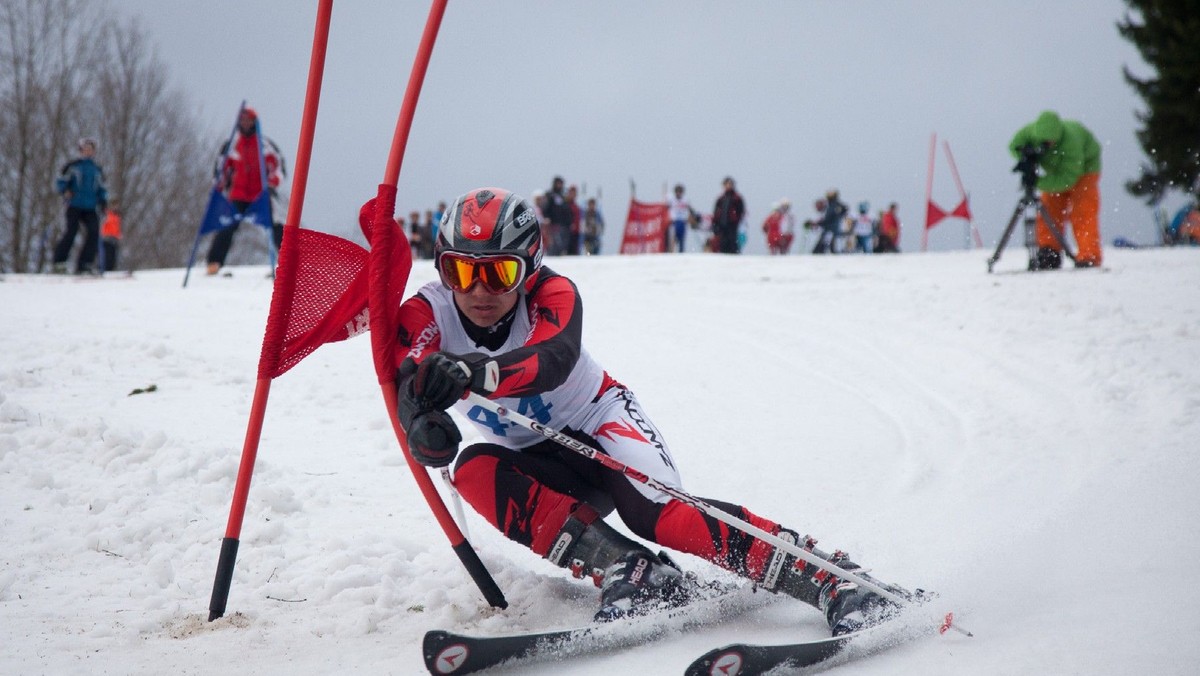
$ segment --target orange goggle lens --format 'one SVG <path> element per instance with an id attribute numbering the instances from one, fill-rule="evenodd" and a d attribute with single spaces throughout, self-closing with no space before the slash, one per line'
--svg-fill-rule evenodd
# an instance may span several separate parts
<path id="1" fill-rule="evenodd" d="M 512 256 L 487 256 L 478 258 L 447 252 L 442 254 L 439 263 L 439 271 L 442 279 L 448 287 L 455 291 L 467 293 L 476 282 L 481 283 L 488 292 L 495 294 L 507 293 L 517 288 L 522 280 L 524 269 L 524 263 L 522 259 Z"/>

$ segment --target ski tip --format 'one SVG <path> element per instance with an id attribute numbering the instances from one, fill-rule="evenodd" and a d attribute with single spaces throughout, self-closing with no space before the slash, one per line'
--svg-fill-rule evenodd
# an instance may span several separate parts
<path id="1" fill-rule="evenodd" d="M 685 672 L 685 676 L 711 676 L 723 674 L 737 675 L 742 673 L 745 661 L 745 657 L 742 651 L 735 644 L 712 650 L 690 664 Z"/>
<path id="2" fill-rule="evenodd" d="M 423 642 L 423 655 L 426 666 L 431 674 L 445 674 L 466 673 L 465 667 L 470 656 L 470 649 L 463 643 L 454 641 L 452 636 L 449 632 L 434 630 L 426 633 Z"/>

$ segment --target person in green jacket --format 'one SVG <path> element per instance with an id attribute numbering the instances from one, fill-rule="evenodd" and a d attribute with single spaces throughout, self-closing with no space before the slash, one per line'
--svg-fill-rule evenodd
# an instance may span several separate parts
<path id="1" fill-rule="evenodd" d="M 1023 147 L 1030 145 L 1041 151 L 1039 163 L 1042 173 L 1037 183 L 1046 210 L 1065 234 L 1066 224 L 1070 222 L 1079 251 L 1076 263 L 1077 267 L 1095 267 L 1103 263 L 1099 225 L 1099 185 L 1101 148 L 1094 135 L 1078 121 L 1061 119 L 1056 112 L 1043 111 L 1035 121 L 1019 130 L 1010 142 L 1010 153 L 1019 159 Z M 1038 213 L 1036 237 L 1039 250 L 1031 265 L 1033 269 L 1052 269 L 1061 267 L 1061 246 Z"/>

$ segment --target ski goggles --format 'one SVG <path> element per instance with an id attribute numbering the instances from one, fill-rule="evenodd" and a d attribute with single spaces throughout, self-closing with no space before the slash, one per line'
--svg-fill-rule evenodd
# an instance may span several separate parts
<path id="1" fill-rule="evenodd" d="M 492 255 L 474 256 L 447 251 L 441 254 L 438 260 L 438 269 L 443 283 L 453 291 L 466 293 L 477 283 L 481 284 L 487 292 L 498 295 L 510 292 L 519 287 L 524 278 L 525 266 L 524 260 L 519 257 L 510 255 Z"/>

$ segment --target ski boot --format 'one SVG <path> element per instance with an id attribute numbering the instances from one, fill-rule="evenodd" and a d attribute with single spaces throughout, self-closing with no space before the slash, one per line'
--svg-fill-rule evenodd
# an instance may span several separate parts
<path id="1" fill-rule="evenodd" d="M 645 552 L 634 551 L 607 569 L 601 589 L 601 607 L 595 616 L 595 621 L 610 621 L 629 615 L 638 615 L 657 610 L 685 605 L 692 597 L 689 587 L 689 580 L 668 561 Z"/>
<path id="2" fill-rule="evenodd" d="M 598 621 L 609 621 L 627 615 L 641 614 L 660 607 L 682 605 L 690 598 L 690 581 L 666 557 L 653 555 L 646 547 L 618 532 L 601 519 L 595 509 L 585 503 L 579 503 L 566 520 L 546 555 L 547 559 L 558 566 L 568 568 L 577 578 L 590 577 L 601 590 L 601 608 L 594 617 Z"/>
<path id="3" fill-rule="evenodd" d="M 825 570 L 777 549 L 772 553 L 760 584 L 769 591 L 787 594 L 812 606 L 823 612 L 834 636 L 839 636 L 879 624 L 895 616 L 900 607 L 894 602 L 850 580 L 842 580 Z M 816 540 L 805 536 L 801 545 L 806 551 L 847 571 L 861 570 L 859 565 L 849 560 L 848 555 L 840 551 L 828 554 L 815 549 Z M 865 573 L 855 573 L 860 577 L 870 581 L 904 598 L 912 598 L 911 594 L 900 588 L 880 582 Z M 795 531 L 783 529 L 777 534 L 784 540 L 795 543 L 799 540 Z"/>

